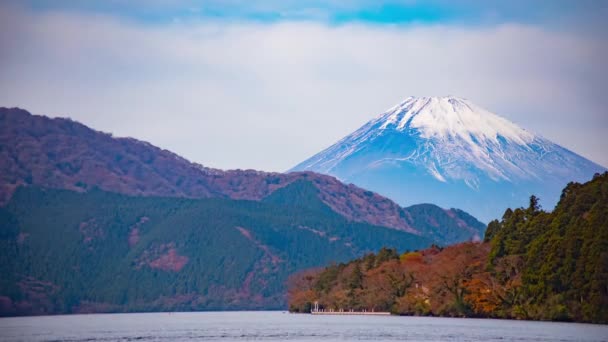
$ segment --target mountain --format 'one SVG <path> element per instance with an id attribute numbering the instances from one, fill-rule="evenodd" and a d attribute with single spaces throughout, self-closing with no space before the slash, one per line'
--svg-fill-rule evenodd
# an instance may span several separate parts
<path id="1" fill-rule="evenodd" d="M 109 134 L 97 131 L 69 119 L 33 115 L 19 108 L 0 108 L 0 205 L 6 203 L 19 186 L 28 185 L 82 191 L 95 187 L 108 191 L 140 196 L 161 196 L 195 198 L 224 198 L 250 200 L 261 200 L 281 188 L 298 180 L 309 180 L 318 190 L 320 199 L 337 213 L 351 221 L 392 228 L 420 235 L 431 235 L 440 244 L 463 241 L 482 236 L 485 226 L 460 210 L 445 210 L 435 207 L 432 216 L 420 216 L 432 212 L 402 208 L 387 198 L 352 185 L 343 184 L 333 177 L 310 172 L 280 173 L 270 173 L 252 170 L 219 170 L 192 163 L 171 152 L 132 138 L 116 138 Z"/>
<path id="2" fill-rule="evenodd" d="M 394 250 L 384 249 L 347 263 L 333 264 L 323 269 L 305 271 L 291 278 L 289 293 L 289 311 L 309 312 L 313 302 L 318 302 L 321 308 L 330 309 L 390 311 L 396 314 L 572 321 L 607 324 L 608 317 L 608 173 L 594 175 L 592 180 L 584 184 L 569 183 L 562 192 L 559 202 L 552 212 L 542 211 L 536 197 L 531 197 L 527 208 L 507 209 L 502 219 L 492 221 L 488 226 L 484 243 L 466 243 L 399 254 Z"/>
<path id="3" fill-rule="evenodd" d="M 253 309 L 279 309 L 285 306 L 285 283 L 289 274 L 299 270 L 347 260 L 388 245 L 404 249 L 415 249 L 430 246 L 432 240 L 400 230 L 352 222 L 335 212 L 318 198 L 319 191 L 310 181 L 298 180 L 276 191 L 261 201 L 235 200 L 222 198 L 190 199 L 173 197 L 131 196 L 107 192 L 93 188 L 86 192 L 40 188 L 35 186 L 19 187 L 6 205 L 0 211 L 0 315 L 19 315 L 100 312 Z"/>
<path id="4" fill-rule="evenodd" d="M 221 171 L 192 163 L 170 152 L 131 138 L 116 138 L 68 119 L 53 119 L 17 109 L 0 108 L 0 293 L 0 315 L 19 315 L 56 313 L 279 308 L 284 307 L 287 276 L 293 272 L 353 258 L 388 245 L 403 249 L 420 249 L 434 243 L 442 245 L 481 237 L 486 226 L 457 208 L 447 210 L 428 204 L 402 208 L 387 198 L 328 176 L 307 172 L 283 174 L 244 170 Z"/>
<path id="5" fill-rule="evenodd" d="M 523 205 L 532 194 L 539 196 L 546 205 L 553 206 L 558 200 L 561 188 L 571 181 L 584 181 L 589 179 L 597 172 L 602 172 L 606 169 L 540 136 L 523 129 L 513 123 L 478 106 L 467 100 L 451 97 L 411 97 L 373 119 L 354 132 L 323 151 L 294 167 L 291 171 L 312 171 L 335 176 L 345 182 L 350 182 L 385 195 L 403 205 L 419 203 L 433 203 L 445 207 L 458 207 L 485 221 L 501 216 L 503 208 Z"/>

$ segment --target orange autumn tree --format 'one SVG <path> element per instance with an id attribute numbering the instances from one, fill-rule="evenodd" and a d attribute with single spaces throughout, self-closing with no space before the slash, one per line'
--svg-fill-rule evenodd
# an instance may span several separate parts
<path id="1" fill-rule="evenodd" d="M 312 269 L 299 272 L 288 278 L 288 293 L 289 311 L 294 312 L 310 312 L 313 304 L 317 297 L 313 289 L 313 286 L 318 279 L 319 270 Z"/>

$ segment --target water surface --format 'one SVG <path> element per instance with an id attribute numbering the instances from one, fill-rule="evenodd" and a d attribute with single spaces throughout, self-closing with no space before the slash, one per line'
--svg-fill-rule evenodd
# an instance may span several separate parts
<path id="1" fill-rule="evenodd" d="M 202 312 L 198 313 L 157 313 L 76 315 L 6 318 L 0 319 L 0 341 L 180 341 L 215 340 L 228 341 L 249 340 L 298 341 L 342 341 L 346 340 L 365 341 L 580 341 L 608 341 L 608 326 L 570 323 L 450 318 L 378 316 L 318 316 L 277 312 Z"/>

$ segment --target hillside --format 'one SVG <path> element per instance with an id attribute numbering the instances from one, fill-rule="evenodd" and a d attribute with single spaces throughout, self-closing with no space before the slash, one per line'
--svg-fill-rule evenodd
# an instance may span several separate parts
<path id="1" fill-rule="evenodd" d="M 222 199 L 193 199 L 162 197 L 135 197 L 91 189 L 84 193 L 31 186 L 18 188 L 7 205 L 0 210 L 0 315 L 20 315 L 61 313 L 233 309 L 277 309 L 285 306 L 285 282 L 289 274 L 303 269 L 351 259 L 389 244 L 404 249 L 422 248 L 431 244 L 430 240 L 404 231 L 352 222 L 339 215 L 319 199 L 318 190 L 311 181 L 300 180 L 283 187 L 261 201 Z"/>
<path id="2" fill-rule="evenodd" d="M 350 182 L 367 189 L 378 192 L 404 206 L 420 203 L 433 203 L 443 207 L 459 207 L 485 222 L 502 214 L 504 208 L 523 206 L 532 194 L 541 197 L 547 206 L 553 207 L 559 199 L 561 189 L 570 181 L 582 182 L 590 180 L 594 173 L 607 171 L 605 167 L 598 165 L 539 135 L 526 130 L 500 116 L 490 112 L 465 99 L 449 96 L 445 97 L 410 97 L 374 118 L 355 131 L 329 147 L 294 167 L 293 171 L 311 171 L 332 175 L 345 182 Z"/>
<path id="3" fill-rule="evenodd" d="M 404 208 L 376 193 L 342 183 L 333 177 L 310 172 L 280 173 L 270 173 L 251 170 L 232 170 L 226 171 L 208 168 L 188 161 L 171 152 L 132 138 L 116 138 L 109 134 L 96 131 L 72 120 L 33 115 L 19 108 L 0 108 L 0 205 L 7 203 L 18 187 L 30 185 L 83 192 L 95 187 L 107 191 L 139 196 L 162 196 L 186 198 L 223 198 L 259 201 L 276 191 L 296 181 L 307 180 L 317 188 L 319 199 L 334 211 L 350 221 L 387 227 L 429 237 L 441 244 L 470 240 L 482 236 L 485 226 L 462 211 L 454 209 L 446 210 L 428 204 L 428 210 Z"/>
<path id="4" fill-rule="evenodd" d="M 608 323 L 608 173 L 604 173 L 583 184 L 571 183 L 563 190 L 560 201 L 552 212 L 541 211 L 537 198 L 532 196 L 528 208 L 507 209 L 501 220 L 494 220 L 488 226 L 484 243 L 466 243 L 443 248 L 435 247 L 419 251 L 407 251 L 400 255 L 393 249 L 383 249 L 377 254 L 371 254 L 353 261 L 329 266 L 322 270 L 305 271 L 291 278 L 289 292 L 289 310 L 296 312 L 310 312 L 311 303 L 318 300 L 322 308 L 390 311 L 396 314 L 508 318 Z"/>

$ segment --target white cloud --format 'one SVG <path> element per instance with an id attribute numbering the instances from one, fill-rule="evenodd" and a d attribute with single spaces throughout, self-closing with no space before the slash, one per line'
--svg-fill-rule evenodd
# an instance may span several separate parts
<path id="1" fill-rule="evenodd" d="M 131 22 L 105 16 L 58 12 L 39 14 L 24 13 L 12 8 L 0 12 L 0 105 L 22 107 L 33 112 L 55 116 L 69 116 L 97 129 L 146 140 L 208 166 L 227 168 L 251 168 L 282 171 L 294 165 L 355 129 L 373 116 L 409 95 L 456 95 L 465 97 L 602 164 L 608 165 L 603 135 L 608 127 L 607 100 L 602 94 L 608 74 L 603 61 L 608 59 L 607 49 L 602 39 L 515 24 L 486 27 L 438 26 L 380 26 L 357 24 L 334 26 L 311 22 L 257 23 L 202 21 L 159 25 Z"/>

